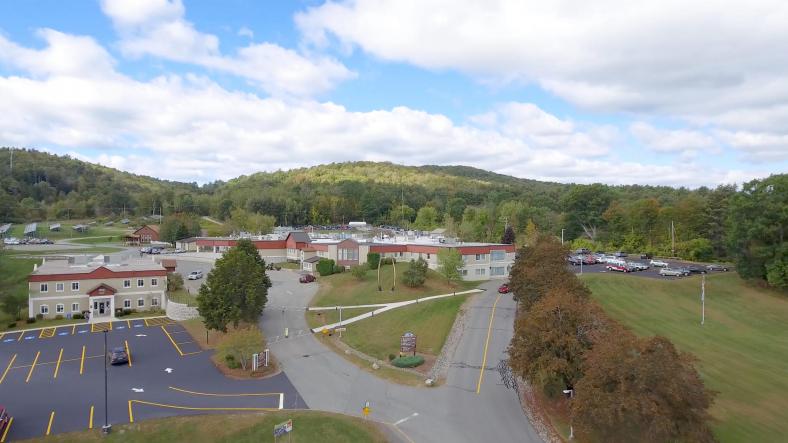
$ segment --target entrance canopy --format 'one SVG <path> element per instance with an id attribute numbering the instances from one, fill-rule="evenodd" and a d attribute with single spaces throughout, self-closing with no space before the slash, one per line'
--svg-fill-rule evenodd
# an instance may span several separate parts
<path id="1" fill-rule="evenodd" d="M 110 296 L 115 294 L 116 290 L 110 286 L 106 284 L 102 283 L 88 292 L 88 296 Z"/>

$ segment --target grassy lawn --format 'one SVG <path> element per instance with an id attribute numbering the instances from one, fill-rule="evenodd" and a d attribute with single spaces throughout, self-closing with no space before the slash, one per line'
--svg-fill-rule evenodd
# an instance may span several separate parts
<path id="1" fill-rule="evenodd" d="M 113 426 L 112 434 L 102 437 L 101 430 L 95 430 L 50 436 L 29 440 L 33 442 L 85 442 L 164 443 L 189 441 L 193 443 L 212 442 L 273 442 L 273 426 L 289 419 L 293 419 L 293 432 L 291 437 L 293 441 L 337 443 L 342 442 L 386 442 L 385 438 L 375 423 L 358 418 L 337 414 L 313 411 L 284 411 L 259 414 L 233 415 L 207 415 L 174 417 L 141 421 L 137 423 Z M 286 436 L 279 441 L 288 441 Z"/>
<path id="2" fill-rule="evenodd" d="M 22 259 L 12 258 L 8 251 L 3 251 L 0 255 L 0 289 L 3 294 L 9 293 L 25 301 L 24 307 L 27 307 L 28 287 L 27 277 L 33 270 L 34 264 L 40 264 L 42 260 L 30 259 Z M 9 323 L 13 320 L 12 316 L 4 312 L 0 311 L 0 330 L 6 330 Z M 25 308 L 22 313 L 23 320 L 27 316 Z M 29 327 L 35 327 L 33 324 Z"/>
<path id="3" fill-rule="evenodd" d="M 122 237 L 119 235 L 110 235 L 108 236 L 101 236 L 81 238 L 77 238 L 69 240 L 70 243 L 91 245 L 100 244 L 115 243 L 120 244 L 122 241 Z"/>
<path id="4" fill-rule="evenodd" d="M 114 236 L 116 238 L 129 230 L 124 226 L 105 226 L 101 224 L 91 225 L 87 232 L 81 233 L 74 230 L 73 226 L 77 224 L 85 224 L 92 220 L 69 220 L 67 221 L 51 221 L 38 222 L 38 236 L 42 238 L 47 238 L 51 240 L 78 239 L 84 237 L 93 237 L 98 236 L 103 237 Z M 19 224 L 14 224 L 6 237 L 23 238 L 25 224 Z M 61 223 L 61 231 L 49 231 L 49 225 L 55 223 Z"/>
<path id="5" fill-rule="evenodd" d="M 85 323 L 86 319 L 64 319 L 66 318 L 58 320 L 54 319 L 38 320 L 35 323 L 29 324 L 24 320 L 17 322 L 17 326 L 12 328 L 3 329 L 5 332 L 26 329 L 45 328 L 76 324 Z M 27 309 L 23 309 L 23 318 L 27 317 L 26 316 Z M 2 326 L 7 327 L 8 325 L 4 323 Z"/>
<path id="6" fill-rule="evenodd" d="M 381 273 L 381 285 L 384 291 L 378 291 L 377 276 L 377 270 L 368 270 L 365 280 L 359 281 L 348 272 L 318 278 L 320 288 L 311 305 L 320 306 L 352 305 L 382 303 L 408 300 L 432 295 L 436 295 L 475 288 L 479 282 L 460 282 L 455 285 L 448 285 L 445 280 L 435 271 L 429 270 L 425 284 L 421 287 L 411 288 L 405 285 L 403 279 L 403 273 L 409 266 L 408 262 L 396 264 L 397 280 L 395 291 L 391 291 L 393 276 L 392 265 L 382 266 Z"/>
<path id="7" fill-rule="evenodd" d="M 662 335 L 668 337 L 681 349 L 695 355 L 699 360 L 697 365 L 707 387 L 719 393 L 711 410 L 715 422 L 712 429 L 722 442 L 782 441 L 788 433 L 788 297 L 768 290 L 748 286 L 733 272 L 708 276 L 706 282 L 706 325 L 700 326 L 700 277 L 669 281 L 620 275 L 587 274 L 582 277 L 593 291 L 594 296 L 611 316 L 628 326 L 639 335 Z"/>
<path id="8" fill-rule="evenodd" d="M 417 352 L 437 356 L 440 352 L 461 305 L 467 299 L 468 295 L 462 295 L 420 303 L 392 310 L 358 322 L 348 325 L 342 339 L 347 344 L 353 348 L 373 357 L 388 361 L 388 354 L 398 354 L 400 347 L 400 336 L 406 332 L 412 332 L 417 335 Z"/>
<path id="9" fill-rule="evenodd" d="M 286 262 L 283 262 L 275 264 L 283 269 L 299 270 L 301 266 L 297 263 Z"/>
<path id="10" fill-rule="evenodd" d="M 310 328 L 313 328 L 329 324 L 335 323 L 339 321 L 339 310 L 329 310 L 327 311 L 309 311 L 306 315 L 308 324 Z M 358 308 L 356 309 L 343 309 L 342 314 L 342 319 L 348 319 L 374 310 L 376 308 Z"/>
<path id="11" fill-rule="evenodd" d="M 4 253 L 8 255 L 17 256 L 34 256 L 57 255 L 69 255 L 88 254 L 95 253 L 95 254 L 120 252 L 124 248 L 109 246 L 92 246 L 92 247 L 65 249 L 51 249 L 29 250 L 8 250 Z"/>
<path id="12" fill-rule="evenodd" d="M 186 291 L 187 290 L 183 288 L 178 290 L 168 292 L 168 299 L 177 303 L 187 304 L 189 306 L 197 307 L 196 296 L 198 294 L 191 294 Z"/>

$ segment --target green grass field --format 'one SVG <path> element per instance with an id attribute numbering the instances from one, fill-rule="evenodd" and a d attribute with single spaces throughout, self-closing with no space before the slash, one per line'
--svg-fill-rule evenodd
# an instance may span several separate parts
<path id="1" fill-rule="evenodd" d="M 273 429 L 274 425 L 293 419 L 292 442 L 322 442 L 331 443 L 358 442 L 381 443 L 387 441 L 376 423 L 338 414 L 313 411 L 284 411 L 260 414 L 232 415 L 205 415 L 174 417 L 141 421 L 137 423 L 113 426 L 112 433 L 103 437 L 99 429 L 51 436 L 27 440 L 31 442 L 99 442 L 154 443 L 189 442 L 193 443 L 214 442 L 242 443 L 247 442 L 274 442 Z M 284 442 L 288 441 L 288 437 L 283 437 L 278 440 Z"/>
<path id="2" fill-rule="evenodd" d="M 82 233 L 78 232 L 73 229 L 73 225 L 87 223 L 91 220 L 69 220 L 67 221 L 51 221 L 38 222 L 38 237 L 54 240 L 79 239 L 85 237 L 107 237 L 112 236 L 117 237 L 128 231 L 126 225 L 110 226 L 105 226 L 102 224 L 91 225 L 87 232 Z M 14 224 L 6 236 L 10 237 L 23 238 L 25 224 L 20 222 L 19 224 Z M 55 223 L 61 223 L 61 231 L 50 231 L 49 226 Z"/>
<path id="3" fill-rule="evenodd" d="M 400 301 L 470 289 L 477 286 L 479 282 L 460 282 L 450 286 L 436 271 L 429 270 L 425 284 L 421 287 L 413 288 L 408 287 L 404 284 L 403 273 L 409 266 L 408 262 L 396 264 L 397 280 L 395 291 L 391 291 L 394 276 L 392 265 L 383 266 L 381 270 L 381 285 L 384 291 L 378 291 L 377 271 L 369 270 L 364 280 L 360 282 L 348 272 L 324 277 L 318 277 L 320 288 L 312 303 L 313 306 L 357 305 Z"/>
<path id="4" fill-rule="evenodd" d="M 388 354 L 398 354 L 400 347 L 400 336 L 406 332 L 412 332 L 417 335 L 417 352 L 437 356 L 442 348 L 462 303 L 467 299 L 468 295 L 463 295 L 416 304 L 389 311 L 361 321 L 348 325 L 342 339 L 348 345 L 368 355 L 388 362 Z"/>
<path id="5" fill-rule="evenodd" d="M 748 286 L 734 273 L 708 275 L 706 282 L 706 323 L 700 326 L 700 277 L 668 281 L 623 275 L 587 274 L 582 277 L 607 313 L 642 336 L 661 335 L 670 338 L 680 349 L 691 353 L 699 359 L 697 366 L 708 388 L 718 392 L 711 411 L 715 421 L 711 426 L 721 442 L 755 442 L 784 441 L 788 432 L 788 297 L 772 291 Z"/>
<path id="6" fill-rule="evenodd" d="M 186 289 L 178 289 L 180 290 L 172 291 L 168 292 L 167 296 L 169 300 L 179 303 L 187 304 L 189 306 L 197 306 L 196 295 L 198 294 L 191 294 L 187 293 Z"/>

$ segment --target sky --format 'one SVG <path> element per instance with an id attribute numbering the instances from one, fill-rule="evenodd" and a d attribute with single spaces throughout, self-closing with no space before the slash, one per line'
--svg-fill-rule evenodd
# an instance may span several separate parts
<path id="1" fill-rule="evenodd" d="M 410 165 L 466 165 L 523 178 L 572 183 L 645 184 L 694 187 L 736 183 L 788 171 L 788 2 L 777 0 L 687 2 L 675 0 L 532 1 L 528 0 L 267 1 L 257 0 L 192 1 L 186 0 L 7 0 L 0 5 L 0 146 L 35 148 L 158 178 L 203 183 L 254 173 L 346 161 L 386 161 Z"/>

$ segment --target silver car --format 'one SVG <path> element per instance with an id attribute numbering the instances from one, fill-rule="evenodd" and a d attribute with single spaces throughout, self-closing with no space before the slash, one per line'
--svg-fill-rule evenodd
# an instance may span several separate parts
<path id="1" fill-rule="evenodd" d="M 660 269 L 659 273 L 661 276 L 665 276 L 680 277 L 684 275 L 683 271 L 679 269 L 674 269 L 665 267 L 665 268 Z"/>
<path id="2" fill-rule="evenodd" d="M 649 261 L 650 265 L 656 267 L 666 268 L 670 265 L 667 262 L 658 260 L 653 260 L 653 259 Z"/>

